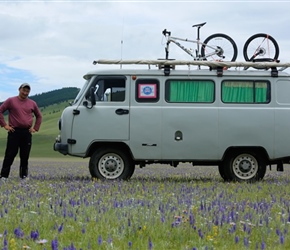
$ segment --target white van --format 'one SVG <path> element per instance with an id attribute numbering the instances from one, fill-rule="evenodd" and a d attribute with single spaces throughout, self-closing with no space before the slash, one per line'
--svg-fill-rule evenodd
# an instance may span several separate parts
<path id="1" fill-rule="evenodd" d="M 244 70 L 240 68 L 232 68 L 224 71 L 222 67 L 215 69 L 192 69 L 178 70 L 166 65 L 156 69 L 141 69 L 137 70 L 127 69 L 101 70 L 90 72 L 84 76 L 86 82 L 72 104 L 63 111 L 59 124 L 60 133 L 54 145 L 54 150 L 66 155 L 82 157 L 90 157 L 89 168 L 92 177 L 102 179 L 129 179 L 133 174 L 136 165 L 143 167 L 148 164 L 163 163 L 176 166 L 181 162 L 190 162 L 194 165 L 217 165 L 222 178 L 227 181 L 253 181 L 263 179 L 267 165 L 276 164 L 278 171 L 283 171 L 283 163 L 288 163 L 290 159 L 290 75 L 275 68 L 271 70 Z"/>

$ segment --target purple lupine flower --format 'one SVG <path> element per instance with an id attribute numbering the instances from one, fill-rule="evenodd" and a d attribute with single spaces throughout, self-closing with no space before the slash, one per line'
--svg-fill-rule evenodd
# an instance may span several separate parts
<path id="1" fill-rule="evenodd" d="M 194 225 L 195 221 L 194 216 L 195 215 L 191 214 L 190 213 L 189 218 L 190 225 Z"/>
<path id="2" fill-rule="evenodd" d="M 131 225 L 131 222 L 129 218 L 128 219 L 128 227 L 132 226 Z"/>
<path id="3" fill-rule="evenodd" d="M 261 244 L 261 250 L 265 250 L 266 249 L 266 245 L 264 241 L 264 239 Z"/>
<path id="4" fill-rule="evenodd" d="M 38 230 L 34 231 L 31 231 L 30 235 L 31 239 L 35 241 L 36 240 L 39 238 L 39 234 Z"/>
<path id="5" fill-rule="evenodd" d="M 15 229 L 14 232 L 15 236 L 18 238 L 23 238 L 24 237 L 24 233 L 19 227 Z"/>
<path id="6" fill-rule="evenodd" d="M 203 234 L 201 230 L 202 229 L 198 229 L 198 234 L 200 238 L 203 238 Z"/>
<path id="7" fill-rule="evenodd" d="M 112 239 L 111 235 L 110 237 L 109 235 L 107 242 L 110 246 L 111 245 L 113 240 Z"/>
<path id="8" fill-rule="evenodd" d="M 52 250 L 58 250 L 58 241 L 56 237 L 54 240 L 52 240 L 51 244 Z"/>
<path id="9" fill-rule="evenodd" d="M 84 227 L 83 227 L 81 231 L 83 235 L 84 233 L 85 235 L 86 229 Z"/>
<path id="10" fill-rule="evenodd" d="M 4 249 L 7 249 L 8 247 L 8 242 L 6 236 L 5 234 L 3 243 Z"/>
<path id="11" fill-rule="evenodd" d="M 59 226 L 58 231 L 60 233 L 61 233 L 63 229 L 63 224 L 65 223 L 63 223 Z"/>
<path id="12" fill-rule="evenodd" d="M 232 226 L 229 230 L 228 229 L 229 233 L 234 233 L 236 230 L 236 224 L 232 224 Z"/>
<path id="13" fill-rule="evenodd" d="M 149 250 L 153 249 L 153 244 L 149 236 L 148 245 L 148 249 L 151 249 Z"/>
<path id="14" fill-rule="evenodd" d="M 100 234 L 98 237 L 98 244 L 101 245 L 102 243 L 102 238 Z"/>
<path id="15" fill-rule="evenodd" d="M 63 217 L 66 218 L 66 208 L 64 208 L 63 213 Z"/>
<path id="16" fill-rule="evenodd" d="M 128 243 L 129 248 L 133 247 L 132 246 L 132 242 L 130 240 Z"/>
<path id="17" fill-rule="evenodd" d="M 285 241 L 284 236 L 282 233 L 280 236 L 280 243 L 283 244 L 284 244 Z"/>
<path id="18" fill-rule="evenodd" d="M 235 238 L 235 243 L 237 244 L 239 241 L 239 237 L 237 235 Z"/>
<path id="19" fill-rule="evenodd" d="M 247 237 L 244 237 L 244 245 L 245 247 L 249 247 L 249 241 Z"/>

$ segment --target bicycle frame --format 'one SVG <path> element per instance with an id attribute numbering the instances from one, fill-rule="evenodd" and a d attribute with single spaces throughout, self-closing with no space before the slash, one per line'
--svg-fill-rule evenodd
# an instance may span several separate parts
<path id="1" fill-rule="evenodd" d="M 174 43 L 192 57 L 195 59 L 193 60 L 202 60 L 214 55 L 218 54 L 220 51 L 220 49 L 218 48 L 207 45 L 207 47 L 212 49 L 214 51 L 211 53 L 206 54 L 203 58 L 199 53 L 200 51 L 200 46 L 204 45 L 203 41 L 202 43 L 201 41 L 200 43 L 199 34 L 197 40 L 183 39 L 184 38 L 174 37 L 171 36 L 171 32 L 164 30 L 163 32 L 164 36 L 168 35 L 167 38 L 168 39 L 167 42 L 165 50 L 166 52 L 166 59 L 168 59 L 169 53 L 169 46 L 170 42 L 173 42 Z M 190 49 L 188 49 L 184 46 L 177 41 L 180 41 L 189 42 L 197 44 L 197 49 L 195 50 L 195 54 L 197 55 L 194 55 Z"/>

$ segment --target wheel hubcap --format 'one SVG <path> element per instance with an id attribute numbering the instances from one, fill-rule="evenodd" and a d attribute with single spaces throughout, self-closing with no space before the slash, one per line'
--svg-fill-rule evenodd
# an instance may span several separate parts
<path id="1" fill-rule="evenodd" d="M 124 163 L 122 159 L 119 155 L 113 154 L 105 154 L 100 160 L 98 166 L 99 171 L 105 178 L 110 179 L 114 179 L 119 177 L 122 173 L 124 169 Z"/>
<path id="2" fill-rule="evenodd" d="M 233 171 L 237 178 L 238 177 L 240 179 L 244 179 L 244 180 L 253 178 L 257 173 L 258 171 L 258 163 L 256 159 L 256 158 L 251 155 L 247 154 L 243 154 L 236 157 L 233 162 Z"/>

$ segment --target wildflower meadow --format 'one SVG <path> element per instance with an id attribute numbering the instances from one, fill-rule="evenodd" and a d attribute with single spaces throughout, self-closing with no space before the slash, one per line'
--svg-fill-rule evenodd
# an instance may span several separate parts
<path id="1" fill-rule="evenodd" d="M 136 167 L 135 173 L 129 181 L 100 181 L 91 179 L 86 160 L 62 159 L 30 159 L 30 178 L 26 182 L 18 178 L 18 166 L 19 162 L 15 161 L 12 167 L 11 175 L 7 182 L 0 182 L 0 249 L 5 250 L 34 249 L 68 250 L 107 249 L 137 249 L 141 250 L 154 249 L 158 250 L 169 249 L 187 250 L 202 249 L 290 249 L 290 166 L 285 166 L 285 172 L 268 171 L 263 181 L 255 183 L 224 182 L 219 175 L 217 167 L 198 166 L 194 167 L 187 162 L 175 168 L 165 165 L 151 165 L 142 169 Z"/>

